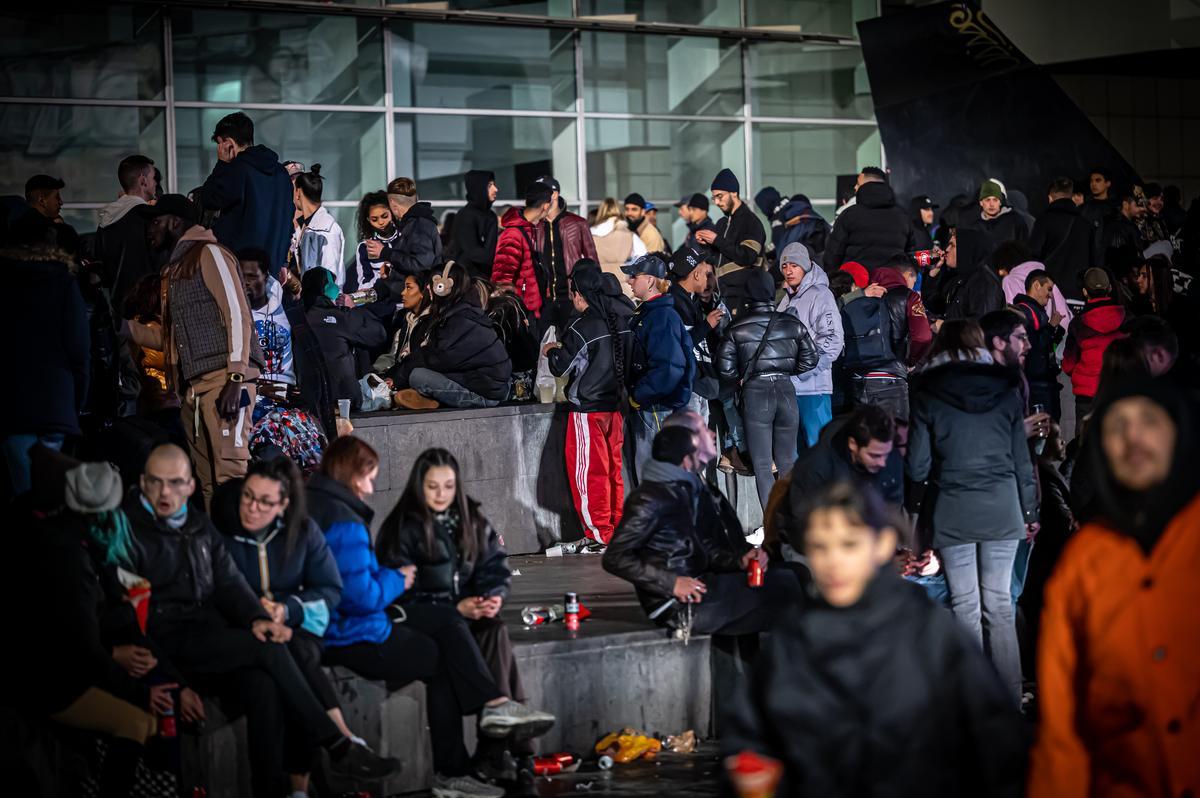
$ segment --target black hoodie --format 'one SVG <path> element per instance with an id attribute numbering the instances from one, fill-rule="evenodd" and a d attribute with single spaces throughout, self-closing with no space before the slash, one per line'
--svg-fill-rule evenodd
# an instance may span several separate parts
<path id="1" fill-rule="evenodd" d="M 277 276 L 281 267 L 286 263 L 289 243 L 293 232 L 292 222 L 294 211 L 292 183 L 275 152 L 261 145 L 252 145 L 229 162 L 218 161 L 199 192 L 199 201 L 204 209 L 221 213 L 212 225 L 212 231 L 221 244 L 234 253 L 251 247 L 262 248 L 269 256 L 268 268 L 272 276 Z"/>
<path id="2" fill-rule="evenodd" d="M 389 287 L 398 280 L 393 292 L 398 299 L 402 289 L 405 275 L 427 273 L 443 264 L 442 247 L 437 221 L 428 202 L 416 202 L 397 223 L 399 238 L 392 246 L 384 246 L 380 256 L 393 266 L 388 279 Z"/>
<path id="3" fill-rule="evenodd" d="M 492 203 L 488 198 L 488 184 L 494 181 L 494 172 L 473 169 L 465 174 L 466 195 L 467 203 L 455 216 L 445 256 L 463 265 L 471 276 L 490 280 L 499 229 L 497 217 L 491 209 Z"/>
<path id="4" fill-rule="evenodd" d="M 912 227 L 905 210 L 896 205 L 894 192 L 886 182 L 868 182 L 859 187 L 854 205 L 844 211 L 833 225 L 821 263 L 829 270 L 835 270 L 844 263 L 852 261 L 860 263 L 870 270 L 888 265 L 895 255 L 915 250 Z"/>
<path id="5" fill-rule="evenodd" d="M 925 501 L 931 508 L 934 547 L 1021 538 L 1025 525 L 1038 520 L 1037 489 L 1025 433 L 1022 401 L 1016 390 L 1020 373 L 1015 369 L 990 363 L 990 357 L 981 351 L 975 361 L 947 360 L 943 355 L 932 360 L 927 368 L 911 376 L 911 424 L 908 443 L 909 476 L 915 483 L 931 482 Z"/>

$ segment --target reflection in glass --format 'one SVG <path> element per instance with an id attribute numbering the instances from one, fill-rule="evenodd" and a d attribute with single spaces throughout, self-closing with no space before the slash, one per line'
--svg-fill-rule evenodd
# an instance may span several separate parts
<path id="1" fill-rule="evenodd" d="M 730 115 L 741 113 L 743 98 L 740 51 L 735 41 L 697 37 L 671 37 L 586 31 L 582 35 L 585 84 L 585 107 L 587 111 L 626 113 Z"/>
<path id="2" fill-rule="evenodd" d="M 751 87 L 754 114 L 769 116 L 795 116 L 870 119 L 873 114 L 869 85 L 859 48 L 850 46 L 768 43 L 751 45 L 750 52 Z"/>
<path id="3" fill-rule="evenodd" d="M 640 193 L 649 200 L 666 205 L 658 216 L 662 220 L 667 209 L 683 195 L 698 192 L 707 194 L 713 178 L 722 167 L 730 167 L 745 184 L 743 126 L 735 122 L 690 121 L 686 122 L 599 119 L 587 121 L 587 160 L 589 193 L 594 200 L 609 196 L 620 199 L 632 192 Z"/>
<path id="4" fill-rule="evenodd" d="M 296 160 L 308 166 L 321 162 L 324 181 L 324 200 L 358 200 L 365 191 L 382 189 L 387 184 L 383 114 L 351 112 L 251 111 L 250 115 L 255 123 L 255 141 L 276 152 L 281 161 Z M 180 190 L 185 193 L 201 185 L 210 173 L 216 160 L 216 145 L 210 140 L 216 122 L 233 109 L 181 109 L 176 113 L 177 157 Z"/>
<path id="5" fill-rule="evenodd" d="M 382 35 L 379 19 L 366 17 L 326 16 L 215 10 L 176 10 L 172 17 L 175 91 L 177 100 L 238 104 L 244 102 L 269 103 L 376 105 L 382 103 L 383 89 Z"/>
<path id="6" fill-rule="evenodd" d="M 774 124 L 755 124 L 753 130 L 753 143 L 755 187 L 772 185 L 785 195 L 803 193 L 813 199 L 830 199 L 836 196 L 836 175 L 856 173 L 863 166 L 880 164 L 880 141 L 877 128 L 864 126 L 830 126 Z"/>
<path id="7" fill-rule="evenodd" d="M 449 10 L 461 10 L 557 17 L 570 17 L 572 13 L 572 0 L 444 0 L 440 5 Z M 431 4 L 426 0 L 387 0 L 387 5 L 392 6 L 417 5 L 427 7 Z"/>
<path id="8" fill-rule="evenodd" d="M 545 174 L 551 174 L 559 181 L 564 199 L 570 202 L 577 196 L 575 121 L 565 118 L 501 117 L 397 114 L 395 121 L 396 160 L 398 175 L 411 176 L 416 180 L 420 197 L 425 200 L 464 200 L 463 174 L 475 168 L 495 172 L 501 200 L 520 199 L 529 183 Z"/>
<path id="9" fill-rule="evenodd" d="M 31 4 L 17 3 L 0 13 L 0 95 L 9 96 L 92 99 L 163 100 L 163 71 L 161 12 L 152 6 L 97 5 L 89 9 L 66 12 L 39 9 L 34 13 Z"/>
<path id="10" fill-rule="evenodd" d="M 8 104 L 0 106 L 0 194 L 23 194 L 25 180 L 34 174 L 43 173 L 61 178 L 67 184 L 61 193 L 65 202 L 108 202 L 116 198 L 120 190 L 115 169 L 121 159 L 133 153 L 141 153 L 152 159 L 165 173 L 165 111 L 161 108 Z"/>
<path id="11" fill-rule="evenodd" d="M 576 96 L 574 73 L 574 52 L 571 32 L 565 30 L 396 21 L 392 28 L 392 51 L 394 102 L 399 106 L 558 111 L 574 111 Z"/>
<path id="12" fill-rule="evenodd" d="M 878 16 L 879 12 L 878 0 L 746 0 L 747 24 L 751 26 L 792 27 L 803 33 L 816 34 L 828 34 L 857 37 L 855 22 Z"/>
<path id="13" fill-rule="evenodd" d="M 578 13 L 582 17 L 612 17 L 622 21 L 655 22 L 668 22 L 673 24 L 723 27 L 739 27 L 739 0 L 580 0 Z"/>

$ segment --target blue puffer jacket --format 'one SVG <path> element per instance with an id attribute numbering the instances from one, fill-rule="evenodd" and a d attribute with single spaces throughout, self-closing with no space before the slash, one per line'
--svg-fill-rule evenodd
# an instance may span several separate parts
<path id="1" fill-rule="evenodd" d="M 630 376 L 631 396 L 641 409 L 655 408 L 673 410 L 686 405 L 691 397 L 693 382 L 697 368 L 691 338 L 674 306 L 674 298 L 668 294 L 663 294 L 641 304 L 630 320 L 630 329 L 634 336 L 634 355 Z"/>
<path id="2" fill-rule="evenodd" d="M 321 530 L 311 518 L 303 519 L 293 551 L 287 552 L 286 530 L 281 526 L 270 528 L 260 537 L 242 528 L 238 511 L 244 479 L 239 478 L 225 483 L 217 488 L 213 498 L 212 519 L 224 536 L 228 551 L 252 589 L 260 597 L 269 593 L 273 600 L 284 604 L 287 609 L 286 625 L 295 628 L 302 628 L 318 636 L 323 636 L 341 599 L 342 582 L 337 565 Z"/>
<path id="3" fill-rule="evenodd" d="M 342 599 L 333 615 L 325 637 L 327 645 L 334 647 L 362 643 L 382 643 L 390 635 L 391 623 L 384 610 L 404 592 L 404 578 L 397 570 L 382 568 L 372 548 L 369 527 L 374 512 L 344 485 L 318 472 L 308 481 L 307 494 L 310 516 L 324 532 L 329 549 L 336 561 L 343 582 Z"/>

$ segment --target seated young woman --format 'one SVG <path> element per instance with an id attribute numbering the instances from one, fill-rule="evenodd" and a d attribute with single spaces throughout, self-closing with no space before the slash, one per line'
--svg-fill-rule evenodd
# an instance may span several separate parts
<path id="1" fill-rule="evenodd" d="M 430 318 L 419 340 L 412 342 L 409 354 L 397 364 L 392 376 L 397 390 L 394 399 L 396 406 L 411 409 L 431 409 L 441 406 L 468 408 L 493 407 L 508 398 L 512 364 L 492 321 L 471 297 L 472 281 L 463 267 L 450 260 L 440 273 L 435 272 L 430 279 Z"/>
<path id="2" fill-rule="evenodd" d="M 470 762 L 463 740 L 462 716 L 479 713 L 481 730 L 488 736 L 526 735 L 547 730 L 554 717 L 531 710 L 506 696 L 495 682 L 461 614 L 453 606 L 410 604 L 388 611 L 414 583 L 417 568 L 413 564 L 391 569 L 378 562 L 369 531 L 374 512 L 365 502 L 372 495 L 379 468 L 379 455 L 364 441 L 350 436 L 337 439 L 327 450 L 320 470 L 308 483 L 309 512 L 325 534 L 343 581 L 342 601 L 334 611 L 326 637 L 325 664 L 344 666 L 369 679 L 384 680 L 392 691 L 414 680 L 424 681 L 435 774 L 433 793 L 440 798 L 499 797 L 505 793 L 468 775 Z"/>
<path id="3" fill-rule="evenodd" d="M 226 538 L 226 548 L 271 619 L 292 629 L 292 634 L 286 645 L 324 709 L 342 733 L 353 740 L 362 742 L 347 726 L 333 684 L 321 667 L 323 640 L 332 613 L 341 600 L 342 582 L 334 559 L 319 528 L 307 515 L 304 485 L 298 466 L 285 456 L 251 463 L 246 476 L 219 485 L 213 501 L 213 521 Z M 308 770 L 289 774 L 294 795 L 307 793 L 309 779 Z"/>
<path id="4" fill-rule="evenodd" d="M 383 376 L 394 390 L 397 377 L 402 373 L 397 370 L 399 364 L 409 357 L 415 342 L 422 340 L 431 315 L 431 303 L 428 288 L 428 275 L 424 273 L 404 275 L 398 306 L 391 321 L 392 338 L 389 350 L 377 358 L 372 367 L 374 372 Z"/>
<path id="5" fill-rule="evenodd" d="M 502 538 L 479 510 L 479 504 L 468 496 L 456 458 L 443 448 L 427 449 L 418 456 L 398 504 L 381 525 L 376 545 L 381 564 L 395 568 L 416 566 L 414 585 L 400 597 L 400 607 L 411 617 L 438 608 L 452 608 L 465 621 L 502 696 L 521 702 L 527 700 L 507 630 L 499 614 L 512 582 Z M 484 744 L 488 731 L 482 728 L 481 747 L 477 761 L 486 771 L 499 774 L 510 769 L 501 746 Z M 531 753 L 526 732 L 513 746 L 513 753 L 520 755 Z M 548 730 L 554 719 L 550 717 L 540 732 Z"/>

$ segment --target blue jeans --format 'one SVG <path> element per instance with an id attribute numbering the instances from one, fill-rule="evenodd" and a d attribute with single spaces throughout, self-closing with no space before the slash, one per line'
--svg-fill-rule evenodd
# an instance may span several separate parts
<path id="1" fill-rule="evenodd" d="M 19 496 L 31 490 L 31 467 L 30 450 L 38 443 L 56 451 L 61 451 L 65 440 L 65 435 L 61 433 L 45 433 L 40 435 L 36 434 L 22 434 L 6 436 L 3 440 L 4 455 L 9 474 L 12 496 Z"/>
<path id="2" fill-rule="evenodd" d="M 1012 577 L 1018 544 L 1017 539 L 946 546 L 940 550 L 951 601 L 951 609 L 977 641 L 988 653 L 1003 683 L 1019 706 L 1022 693 L 1022 675 L 1014 608 L 1011 598 Z"/>
<path id="3" fill-rule="evenodd" d="M 449 407 L 462 408 L 483 408 L 494 407 L 499 404 L 499 400 L 487 399 L 443 375 L 425 368 L 414 368 L 410 374 L 409 386 L 421 394 Z"/>
<path id="4" fill-rule="evenodd" d="M 950 604 L 948 590 L 944 574 L 939 573 L 928 576 L 915 576 L 905 577 L 905 579 L 921 586 L 925 591 L 930 600 L 939 606 L 949 608 Z"/>
<path id="5" fill-rule="evenodd" d="M 653 439 L 661 428 L 662 423 L 673 411 L 668 409 L 651 407 L 630 411 L 627 416 L 627 421 L 629 428 L 629 436 L 632 442 L 634 450 L 633 466 L 634 474 L 639 484 L 641 480 L 643 468 L 646 462 L 651 459 Z"/>
<path id="6" fill-rule="evenodd" d="M 815 445 L 824 426 L 832 420 L 832 394 L 814 394 L 796 395 L 796 402 L 800 418 L 800 425 L 797 438 L 797 449 L 802 451 Z"/>
<path id="7" fill-rule="evenodd" d="M 1022 538 L 1018 543 L 1013 569 L 1011 587 L 1012 601 L 1015 608 L 1023 592 L 1027 576 L 1033 544 Z"/>
<path id="8" fill-rule="evenodd" d="M 728 428 L 725 432 L 722 443 L 722 451 L 732 447 L 742 451 L 746 449 L 743 420 L 737 406 L 735 397 L 731 397 L 720 400 L 723 408 Z"/>

